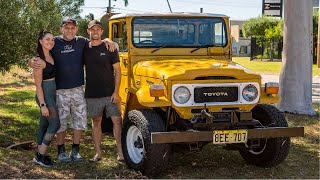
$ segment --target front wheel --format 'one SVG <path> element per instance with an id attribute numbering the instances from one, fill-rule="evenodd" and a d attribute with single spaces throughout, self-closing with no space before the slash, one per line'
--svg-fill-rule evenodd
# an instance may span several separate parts
<path id="1" fill-rule="evenodd" d="M 121 140 L 122 144 L 124 157 L 128 165 L 133 169 L 141 171 L 143 174 L 151 176 L 156 175 L 166 170 L 168 165 L 169 152 L 170 148 L 168 144 L 151 144 L 151 132 L 165 132 L 165 127 L 164 123 L 158 114 L 152 110 L 144 109 L 142 110 L 133 110 L 129 112 L 123 127 L 122 136 Z"/>
<path id="2" fill-rule="evenodd" d="M 278 137 L 280 138 L 260 139 L 260 145 L 257 147 L 241 150 L 239 151 L 244 160 L 250 164 L 263 167 L 270 167 L 275 166 L 279 164 L 285 160 L 289 152 L 291 141 L 290 137 Z M 283 114 L 278 109 L 273 106 L 264 104 L 258 104 L 252 111 L 253 118 L 260 121 L 261 125 L 271 127 L 288 127 L 287 122 Z"/>

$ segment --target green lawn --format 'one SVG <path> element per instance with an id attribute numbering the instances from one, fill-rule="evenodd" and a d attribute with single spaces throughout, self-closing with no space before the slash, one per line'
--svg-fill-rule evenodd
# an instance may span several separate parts
<path id="1" fill-rule="evenodd" d="M 32 161 L 35 151 L 33 150 L 9 150 L 5 148 L 14 143 L 30 140 L 35 141 L 38 124 L 39 110 L 34 101 L 34 86 L 32 82 L 32 78 L 29 73 L 17 70 L 16 74 L 10 73 L 0 77 L 0 179 L 14 178 L 17 179 L 63 178 L 80 179 L 85 178 L 89 179 L 120 178 L 146 178 L 139 173 L 127 168 L 125 165 L 118 165 L 116 162 L 116 148 L 114 140 L 111 136 L 105 135 L 103 143 L 103 160 L 97 163 L 92 163 L 86 160 L 78 163 L 63 163 L 57 162 L 53 168 L 45 168 L 35 165 Z M 261 168 L 246 164 L 237 151 L 227 151 L 218 146 L 212 144 L 206 145 L 201 152 L 178 154 L 173 154 L 170 160 L 169 171 L 154 178 L 179 179 L 196 179 L 200 178 L 223 179 L 227 178 L 246 179 L 288 179 L 319 179 L 319 134 L 320 130 L 319 117 L 319 104 L 313 104 L 318 116 L 309 116 L 286 114 L 290 126 L 305 126 L 305 137 L 297 138 L 292 138 L 292 146 L 288 157 L 283 163 L 276 167 L 268 168 Z M 91 135 L 91 127 L 89 123 L 89 129 L 85 132 L 81 146 L 81 153 L 87 159 L 91 158 L 94 154 L 94 150 Z M 49 152 L 52 156 L 56 161 L 56 144 L 54 141 Z M 70 132 L 68 132 L 67 141 L 68 143 L 67 150 L 70 150 L 71 139 Z"/>
<path id="2" fill-rule="evenodd" d="M 276 74 L 280 74 L 282 62 L 267 62 L 258 60 L 250 61 L 250 58 L 248 57 L 233 57 L 233 61 L 255 72 L 264 73 Z M 313 76 L 320 76 L 320 68 L 317 67 L 317 65 L 313 65 L 313 70 L 312 72 Z"/>

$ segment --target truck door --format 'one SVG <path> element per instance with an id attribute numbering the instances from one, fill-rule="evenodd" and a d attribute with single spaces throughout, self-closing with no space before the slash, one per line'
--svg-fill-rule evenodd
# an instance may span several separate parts
<path id="1" fill-rule="evenodd" d="M 118 47 L 121 72 L 121 81 L 119 93 L 121 97 L 121 107 L 122 115 L 124 115 L 126 109 L 126 105 L 128 98 L 128 71 L 129 65 L 128 48 L 127 33 L 126 26 L 126 22 L 124 21 L 120 21 L 118 22 L 114 22 L 112 25 L 112 34 L 111 39 L 118 44 L 119 48 Z"/>

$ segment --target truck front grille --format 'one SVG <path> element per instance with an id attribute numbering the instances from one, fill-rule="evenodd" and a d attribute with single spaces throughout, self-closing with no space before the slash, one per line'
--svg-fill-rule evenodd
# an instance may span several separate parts
<path id="1" fill-rule="evenodd" d="M 238 91 L 239 91 L 238 87 L 200 87 L 194 89 L 194 102 L 197 103 L 216 102 L 237 102 L 239 98 L 238 95 Z"/>

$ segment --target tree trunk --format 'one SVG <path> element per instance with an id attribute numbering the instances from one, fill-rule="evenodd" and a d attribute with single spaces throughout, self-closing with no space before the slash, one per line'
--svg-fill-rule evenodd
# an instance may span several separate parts
<path id="1" fill-rule="evenodd" d="M 312 104 L 312 32 L 312 0 L 284 0 L 284 36 L 283 59 L 282 67 L 280 77 L 280 95 L 282 99 L 281 103 L 279 105 L 279 110 L 300 114 L 315 115 L 315 113 Z"/>

